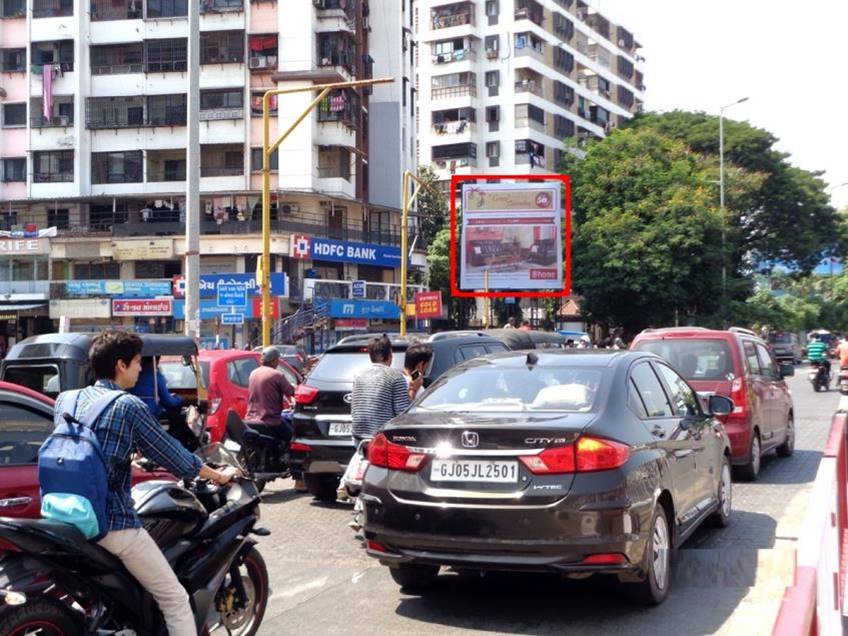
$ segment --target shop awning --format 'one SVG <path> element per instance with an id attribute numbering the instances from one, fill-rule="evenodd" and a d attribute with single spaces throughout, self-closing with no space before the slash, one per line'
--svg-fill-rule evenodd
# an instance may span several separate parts
<path id="1" fill-rule="evenodd" d="M 46 307 L 48 303 L 44 302 L 42 303 L 14 304 L 0 304 L 0 314 L 14 313 Z"/>

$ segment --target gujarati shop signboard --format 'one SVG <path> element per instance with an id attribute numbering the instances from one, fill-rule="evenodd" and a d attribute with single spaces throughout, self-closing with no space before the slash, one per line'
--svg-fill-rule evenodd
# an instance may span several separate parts
<path id="1" fill-rule="evenodd" d="M 112 299 L 112 314 L 115 317 L 128 316 L 171 316 L 173 313 L 173 299 Z"/>

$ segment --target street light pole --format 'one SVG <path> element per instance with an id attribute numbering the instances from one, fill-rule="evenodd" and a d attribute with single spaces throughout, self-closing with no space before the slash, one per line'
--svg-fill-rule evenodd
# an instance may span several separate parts
<path id="1" fill-rule="evenodd" d="M 747 101 L 749 97 L 744 97 L 736 101 L 720 108 L 719 123 L 719 135 L 720 173 L 719 177 L 720 197 L 720 206 L 722 226 L 722 315 L 723 326 L 727 327 L 727 269 L 726 246 L 726 220 L 724 178 L 724 111 L 728 108 Z"/>
<path id="2" fill-rule="evenodd" d="M 188 17 L 187 70 L 188 74 L 186 175 L 187 183 L 185 211 L 186 231 L 185 250 L 185 286 L 184 329 L 185 335 L 198 339 L 200 335 L 200 272 L 199 261 L 200 239 L 200 215 L 199 186 L 201 157 L 199 139 L 199 77 L 200 73 L 199 56 L 200 43 L 199 20 L 199 2 L 195 1 L 188 2 Z"/>

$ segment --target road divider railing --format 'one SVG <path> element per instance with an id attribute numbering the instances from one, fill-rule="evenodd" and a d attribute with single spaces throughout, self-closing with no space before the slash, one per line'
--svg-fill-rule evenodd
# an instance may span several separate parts
<path id="1" fill-rule="evenodd" d="M 796 565 L 793 584 L 786 589 L 773 631 L 773 636 L 839 635 L 843 633 L 842 611 L 845 592 L 846 532 L 848 528 L 848 425 L 848 411 L 840 410 L 833 417 L 830 432 L 818 470 L 806 511 L 796 549 Z"/>

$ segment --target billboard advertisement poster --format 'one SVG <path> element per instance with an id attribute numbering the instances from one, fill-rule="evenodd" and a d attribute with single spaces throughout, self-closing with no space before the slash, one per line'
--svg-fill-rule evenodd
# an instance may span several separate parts
<path id="1" fill-rule="evenodd" d="M 486 183 L 468 184 L 463 188 L 461 238 L 460 289 L 467 290 L 546 290 L 563 288 L 563 225 L 564 213 L 560 195 L 561 183 L 518 182 L 514 183 Z"/>
<path id="2" fill-rule="evenodd" d="M 442 300 L 441 291 L 417 292 L 414 297 L 415 305 L 415 316 L 419 319 L 441 318 L 443 313 L 442 308 Z"/>

